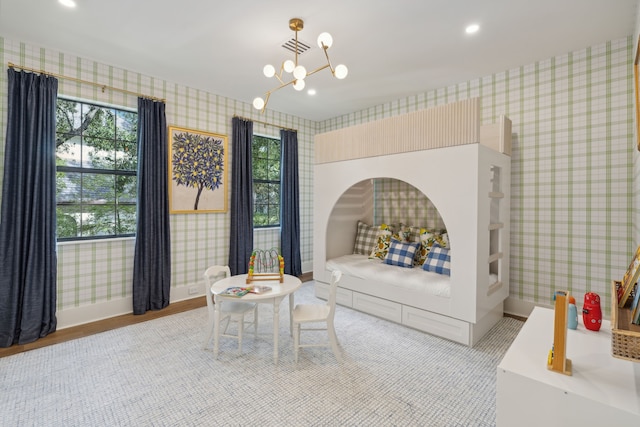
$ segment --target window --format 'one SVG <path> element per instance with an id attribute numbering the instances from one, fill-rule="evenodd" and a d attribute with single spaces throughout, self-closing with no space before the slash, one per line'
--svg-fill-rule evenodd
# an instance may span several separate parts
<path id="1" fill-rule="evenodd" d="M 98 238 L 133 236 L 136 230 L 137 172 L 137 113 L 70 100 L 58 99 L 56 121 L 56 167 L 57 233 L 58 241 Z"/>
<path id="2" fill-rule="evenodd" d="M 252 147 L 252 158 L 254 203 L 253 224 L 255 228 L 280 226 L 280 162 L 281 158 L 280 143 L 279 139 L 262 136 L 254 135 Z"/>

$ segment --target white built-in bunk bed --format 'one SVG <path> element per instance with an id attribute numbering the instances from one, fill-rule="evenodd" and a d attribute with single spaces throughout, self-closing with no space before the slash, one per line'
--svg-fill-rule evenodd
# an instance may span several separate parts
<path id="1" fill-rule="evenodd" d="M 476 98 L 315 135 L 314 195 L 314 275 L 316 296 L 327 299 L 331 269 L 338 268 L 345 270 L 339 284 L 337 303 L 467 345 L 472 346 L 503 317 L 503 302 L 509 293 L 509 225 L 511 122 L 504 115 L 494 124 L 480 126 L 480 101 Z M 449 277 L 421 270 L 419 266 L 408 268 L 386 265 L 377 260 L 374 268 L 387 268 L 385 273 L 357 273 L 358 263 L 342 268 L 333 262 L 352 257 L 358 220 L 371 225 L 375 221 L 374 183 L 377 178 L 392 178 L 406 183 L 423 193 L 436 208 L 446 229 L 451 257 L 451 272 Z M 423 284 L 416 284 L 415 276 L 424 275 Z M 383 218 L 389 223 L 403 218 Z M 358 265 L 367 265 L 366 254 Z M 405 278 L 408 272 L 415 278 Z M 434 274 L 438 282 L 432 285 Z"/>

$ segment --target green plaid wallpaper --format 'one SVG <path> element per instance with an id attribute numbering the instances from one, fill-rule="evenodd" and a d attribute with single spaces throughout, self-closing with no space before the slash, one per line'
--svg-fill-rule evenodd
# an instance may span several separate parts
<path id="1" fill-rule="evenodd" d="M 633 217 L 633 166 L 634 152 L 632 63 L 634 48 L 631 37 L 608 42 L 495 74 L 406 98 L 319 123 L 317 131 L 323 132 L 474 97 L 481 97 L 483 123 L 493 123 L 500 114 L 508 115 L 513 125 L 511 192 L 511 250 L 510 297 L 541 305 L 552 305 L 552 296 L 555 289 L 569 289 L 581 305 L 584 292 L 598 292 L 604 299 L 605 312 L 609 312 L 611 279 L 621 279 L 635 249 Z"/>
<path id="2" fill-rule="evenodd" d="M 503 113 L 513 121 L 511 236 L 511 296 L 522 301 L 550 305 L 554 289 L 570 289 L 581 303 L 583 292 L 596 291 L 604 297 L 607 313 L 610 294 L 608 287 L 611 280 L 621 277 L 635 248 L 634 236 L 639 227 L 633 223 L 633 182 L 637 180 L 639 166 L 634 168 L 634 152 L 632 58 L 634 48 L 631 37 L 604 43 L 484 77 L 412 96 L 318 123 L 271 111 L 257 116 L 251 105 L 152 77 L 59 52 L 0 37 L 0 60 L 105 84 L 167 99 L 167 123 L 177 126 L 231 135 L 231 119 L 234 114 L 298 130 L 300 146 L 300 175 L 302 262 L 310 264 L 312 259 L 313 183 L 313 134 L 473 97 L 481 97 L 483 123 L 490 123 Z M 58 308 L 62 310 L 122 298 L 131 294 L 133 239 L 59 245 Z M 227 263 L 229 213 L 172 215 L 172 287 L 199 285 L 201 272 L 209 265 Z M 63 95 L 135 109 L 136 98 L 61 79 L 59 92 Z M 6 72 L 0 75 L 0 169 L 4 156 L 4 140 L 6 132 Z M 277 230 L 256 231 L 256 246 L 265 247 L 279 246 Z M 256 133 L 277 135 L 278 129 L 256 125 Z"/>
<path id="3" fill-rule="evenodd" d="M 389 224 L 402 224 L 414 227 L 440 230 L 445 229 L 445 225 L 437 209 L 433 204 L 422 192 L 411 185 L 403 181 L 389 178 L 379 178 L 374 181 L 374 224 L 386 223 Z"/>
<path id="4" fill-rule="evenodd" d="M 167 124 L 176 126 L 222 134 L 229 136 L 229 164 L 232 156 L 231 119 L 236 115 L 298 130 L 301 221 L 302 262 L 310 266 L 312 259 L 312 195 L 313 139 L 316 123 L 296 117 L 269 111 L 264 114 L 256 113 L 251 105 L 152 77 L 59 52 L 0 37 L 0 60 L 4 66 L 9 62 L 24 66 L 166 99 Z M 134 239 L 117 240 L 59 244 L 58 249 L 58 311 L 120 299 L 131 295 L 134 245 Z M 208 214 L 183 214 L 171 216 L 172 269 L 172 287 L 203 285 L 201 273 L 209 266 L 215 264 L 227 264 L 228 258 L 230 214 L 226 213 Z M 108 104 L 136 109 L 137 97 L 107 90 L 103 93 L 100 88 L 63 79 L 59 81 L 59 95 Z M 0 172 L 3 166 L 7 113 L 7 88 L 6 71 L 0 77 Z M 255 231 L 255 246 L 271 248 L 279 246 L 279 230 Z M 279 137 L 279 127 L 254 124 L 255 133 Z"/>

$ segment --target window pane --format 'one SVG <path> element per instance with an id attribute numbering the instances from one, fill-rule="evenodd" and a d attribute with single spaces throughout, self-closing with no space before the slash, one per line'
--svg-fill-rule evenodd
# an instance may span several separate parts
<path id="1" fill-rule="evenodd" d="M 115 141 L 102 138 L 84 137 L 83 158 L 82 167 L 86 168 L 105 169 L 115 169 Z"/>
<path id="2" fill-rule="evenodd" d="M 59 100 L 57 104 L 56 119 L 56 164 L 70 166 L 81 166 L 81 158 L 82 154 L 81 147 L 81 106 L 79 103 L 72 101 Z"/>
<path id="3" fill-rule="evenodd" d="M 269 180 L 274 181 L 280 181 L 280 160 L 279 158 L 276 160 L 271 160 L 269 164 L 268 165 L 268 173 L 267 175 Z"/>
<path id="4" fill-rule="evenodd" d="M 268 166 L 267 162 L 263 159 L 252 159 L 253 167 L 253 180 L 268 180 Z"/>
<path id="5" fill-rule="evenodd" d="M 112 141 L 115 140 L 115 110 L 88 104 L 83 104 L 82 114 L 83 126 L 84 130 L 83 135 L 84 137 L 101 138 Z"/>
<path id="6" fill-rule="evenodd" d="M 135 234 L 136 230 L 136 205 L 125 205 L 119 204 L 117 209 L 116 234 Z"/>
<path id="7" fill-rule="evenodd" d="M 268 192 L 268 183 L 260 183 L 258 182 L 253 184 L 254 196 L 254 206 L 267 204 L 269 199 Z"/>
<path id="8" fill-rule="evenodd" d="M 280 221 L 279 214 L 279 206 L 277 205 L 270 205 L 269 214 L 269 224 L 272 225 L 279 225 Z"/>
<path id="9" fill-rule="evenodd" d="M 115 128 L 116 136 L 115 134 L 116 139 L 131 142 L 136 142 L 137 138 L 137 114 L 132 112 L 121 111 L 117 111 L 116 114 L 116 130 Z"/>
<path id="10" fill-rule="evenodd" d="M 56 172 L 56 183 L 57 203 L 59 204 L 80 203 L 82 195 L 82 175 L 78 173 Z"/>
<path id="11" fill-rule="evenodd" d="M 267 141 L 268 153 L 268 157 L 270 161 L 279 163 L 280 159 L 280 141 L 276 139 L 270 139 Z"/>
<path id="12" fill-rule="evenodd" d="M 83 188 L 82 199 L 83 203 L 90 204 L 96 204 L 115 203 L 115 175 L 109 175 L 85 173 L 83 175 L 82 184 Z"/>
<path id="13" fill-rule="evenodd" d="M 115 235 L 115 204 L 102 204 L 100 205 L 85 205 L 85 214 L 83 215 L 82 228 L 82 236 L 96 236 Z"/>
<path id="14" fill-rule="evenodd" d="M 136 171 L 137 167 L 137 142 L 125 141 L 118 141 L 116 149 L 116 169 L 121 170 Z"/>
<path id="15" fill-rule="evenodd" d="M 137 176 L 116 176 L 116 195 L 119 206 L 123 204 L 131 204 L 135 205 L 137 197 Z"/>
<path id="16" fill-rule="evenodd" d="M 57 238 L 68 238 L 79 237 L 79 226 L 81 215 L 81 206 L 78 204 L 69 204 L 71 205 L 58 206 L 56 210 L 57 220 Z"/>

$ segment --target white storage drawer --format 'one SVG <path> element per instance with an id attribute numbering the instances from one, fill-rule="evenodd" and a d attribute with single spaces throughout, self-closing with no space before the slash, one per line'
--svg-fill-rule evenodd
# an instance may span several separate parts
<path id="1" fill-rule="evenodd" d="M 336 294 L 336 300 L 337 304 L 349 307 L 352 307 L 352 296 L 353 292 L 349 290 L 342 288 L 338 287 Z M 329 294 L 329 284 L 315 281 L 315 293 L 316 297 L 324 300 L 328 300 Z"/>
<path id="2" fill-rule="evenodd" d="M 439 336 L 467 345 L 471 345 L 470 340 L 470 324 L 464 321 L 407 306 L 403 306 L 402 313 L 402 324 L 429 333 Z"/>
<path id="3" fill-rule="evenodd" d="M 353 308 L 373 315 L 399 323 L 401 323 L 402 315 L 402 305 L 391 301 L 363 294 L 357 292 L 353 292 Z"/>

